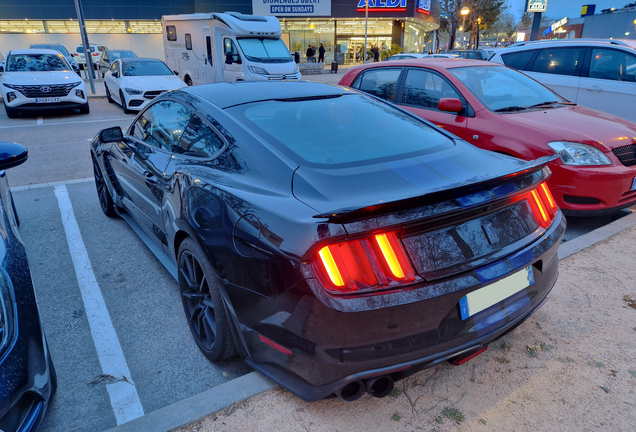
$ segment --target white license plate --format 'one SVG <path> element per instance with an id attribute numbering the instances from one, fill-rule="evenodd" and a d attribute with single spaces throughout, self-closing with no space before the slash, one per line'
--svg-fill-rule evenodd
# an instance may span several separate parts
<path id="1" fill-rule="evenodd" d="M 636 190 L 636 176 L 633 180 L 631 188 L 631 192 L 632 191 Z"/>
<path id="2" fill-rule="evenodd" d="M 532 266 L 528 266 L 522 270 L 505 278 L 485 287 L 472 292 L 463 297 L 459 302 L 462 320 L 464 320 L 494 305 L 533 284 L 534 282 Z"/>
<path id="3" fill-rule="evenodd" d="M 61 102 L 61 98 L 57 97 L 50 97 L 46 98 L 37 98 L 35 99 L 36 103 L 52 103 Z"/>

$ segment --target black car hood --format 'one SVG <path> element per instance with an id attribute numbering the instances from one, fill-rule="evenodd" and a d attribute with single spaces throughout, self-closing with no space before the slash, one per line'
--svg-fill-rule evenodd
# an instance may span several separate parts
<path id="1" fill-rule="evenodd" d="M 321 168 L 301 166 L 295 171 L 292 186 L 293 194 L 297 199 L 321 213 L 333 213 L 389 203 L 477 184 L 513 174 L 537 166 L 536 161 L 525 161 L 504 155 L 483 150 L 463 142 L 459 142 L 453 148 L 439 152 L 411 158 L 345 168 Z"/>

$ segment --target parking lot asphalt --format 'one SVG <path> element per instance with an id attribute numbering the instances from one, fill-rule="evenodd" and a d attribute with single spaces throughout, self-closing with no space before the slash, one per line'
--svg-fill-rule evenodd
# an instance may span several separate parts
<path id="1" fill-rule="evenodd" d="M 238 357 L 226 362 L 212 364 L 201 355 L 191 337 L 184 319 L 176 282 L 127 224 L 122 219 L 108 219 L 101 212 L 94 187 L 88 143 L 100 129 L 116 125 L 127 127 L 135 116 L 123 114 L 121 108 L 102 99 L 93 99 L 91 103 L 91 115 L 45 114 L 9 120 L 0 109 L 0 140 L 20 142 L 29 148 L 29 161 L 7 172 L 21 222 L 21 234 L 26 245 L 43 322 L 59 379 L 59 389 L 42 426 L 42 431 L 99 431 L 117 426 L 121 413 L 116 413 L 110 388 L 134 386 L 143 413 L 184 413 L 177 403 L 193 398 L 208 398 L 218 385 L 225 384 L 221 392 L 231 394 L 226 385 L 251 371 Z M 89 315 L 82 289 L 87 270 L 73 261 L 69 244 L 68 217 L 61 205 L 60 196 L 65 190 L 95 284 L 98 288 L 130 376 L 109 375 L 91 324 L 94 315 Z M 606 218 L 570 219 L 568 234 L 572 239 L 613 221 L 616 216 Z M 261 391 L 268 386 L 261 382 L 258 387 L 248 380 L 239 385 L 254 386 L 253 391 Z M 311 77 L 338 82 L 338 75 L 324 74 Z M 200 409 L 211 413 L 217 405 L 209 404 Z"/>

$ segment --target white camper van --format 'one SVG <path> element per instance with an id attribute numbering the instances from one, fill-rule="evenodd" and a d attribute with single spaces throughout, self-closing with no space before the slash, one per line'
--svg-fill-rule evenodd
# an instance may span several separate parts
<path id="1" fill-rule="evenodd" d="M 162 25 L 166 62 L 188 85 L 223 82 L 266 80 L 299 80 L 301 76 L 294 61 L 281 37 L 282 33 L 280 23 L 276 17 L 247 15 L 234 12 L 224 13 L 202 13 L 178 15 L 167 15 L 162 17 Z"/>

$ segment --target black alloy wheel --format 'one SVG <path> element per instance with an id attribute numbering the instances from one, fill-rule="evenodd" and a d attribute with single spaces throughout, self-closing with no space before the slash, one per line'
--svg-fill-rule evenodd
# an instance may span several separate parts
<path id="1" fill-rule="evenodd" d="M 96 187 L 101 209 L 105 215 L 112 218 L 118 216 L 111 196 L 100 168 L 96 160 L 93 157 L 93 168 Z"/>
<path id="2" fill-rule="evenodd" d="M 121 105 L 125 114 L 130 114 L 132 111 L 128 109 L 124 95 L 122 91 L 121 90 L 119 91 L 120 95 Z"/>
<path id="3" fill-rule="evenodd" d="M 192 238 L 186 238 L 180 246 L 178 256 L 178 280 L 185 314 L 192 334 L 200 349 L 207 358 L 213 361 L 223 360 L 236 355 L 236 350 L 227 316 L 219 290 L 219 279 L 215 271 L 200 247 Z"/>
<path id="4" fill-rule="evenodd" d="M 111 95 L 107 85 L 104 83 L 106 94 L 107 99 L 109 103 L 113 103 L 115 102 Z"/>

